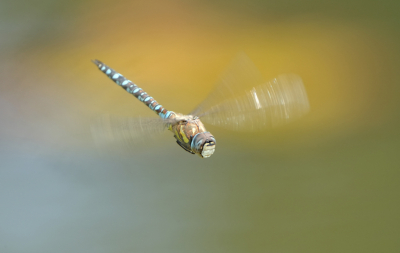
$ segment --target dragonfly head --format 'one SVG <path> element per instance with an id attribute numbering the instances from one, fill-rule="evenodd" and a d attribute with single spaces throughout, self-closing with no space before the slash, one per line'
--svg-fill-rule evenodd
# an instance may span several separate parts
<path id="1" fill-rule="evenodd" d="M 191 144 L 191 148 L 193 152 L 197 154 L 203 158 L 207 158 L 211 156 L 214 152 L 215 151 L 216 141 L 215 139 L 210 132 L 200 132 L 195 135 L 192 140 Z"/>

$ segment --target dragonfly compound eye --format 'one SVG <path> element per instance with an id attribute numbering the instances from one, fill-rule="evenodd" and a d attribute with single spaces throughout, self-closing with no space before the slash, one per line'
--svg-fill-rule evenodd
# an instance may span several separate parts
<path id="1" fill-rule="evenodd" d="M 199 155 L 203 158 L 207 158 L 211 156 L 214 152 L 215 151 L 216 141 L 214 137 L 212 136 L 210 132 L 203 132 L 196 134 L 192 140 L 191 144 L 191 148 L 193 152 Z"/>

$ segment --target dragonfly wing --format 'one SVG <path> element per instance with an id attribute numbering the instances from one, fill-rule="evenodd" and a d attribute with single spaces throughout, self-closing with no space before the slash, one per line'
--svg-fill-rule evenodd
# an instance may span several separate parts
<path id="1" fill-rule="evenodd" d="M 306 92 L 302 81 L 300 77 L 294 74 L 282 75 L 268 82 L 264 82 L 261 74 L 251 60 L 244 53 L 240 53 L 234 60 L 221 77 L 214 90 L 191 114 L 200 117 L 204 122 L 234 130 L 257 130 L 265 128 L 278 126 L 298 118 L 305 114 L 309 111 L 309 104 Z"/>
<path id="2" fill-rule="evenodd" d="M 248 90 L 242 93 L 242 95 L 235 98 L 233 97 L 220 102 L 209 108 L 202 116 L 202 121 L 215 125 L 224 127 L 233 130 L 258 130 L 266 128 L 275 127 L 292 121 L 306 114 L 309 110 L 309 104 L 306 92 L 302 80 L 298 75 L 291 74 L 282 75 L 264 84 L 255 86 Z"/>
<path id="3" fill-rule="evenodd" d="M 91 131 L 95 142 L 100 145 L 104 145 L 115 142 L 128 144 L 131 142 L 141 142 L 150 140 L 154 138 L 161 133 L 167 128 L 169 121 L 159 118 L 147 118 L 137 117 L 133 118 L 112 116 L 108 115 L 104 115 L 96 119 L 91 126 Z"/>

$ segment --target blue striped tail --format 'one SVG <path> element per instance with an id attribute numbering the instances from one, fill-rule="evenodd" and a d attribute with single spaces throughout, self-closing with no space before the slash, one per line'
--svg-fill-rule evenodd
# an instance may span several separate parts
<path id="1" fill-rule="evenodd" d="M 94 62 L 100 70 L 104 73 L 112 80 L 131 94 L 141 101 L 152 110 L 157 113 L 160 117 L 166 119 L 170 117 L 174 112 L 166 110 L 163 106 L 158 103 L 155 99 L 150 96 L 135 84 L 131 81 L 125 78 L 125 77 L 101 62 L 97 60 L 93 60 L 93 64 Z"/>

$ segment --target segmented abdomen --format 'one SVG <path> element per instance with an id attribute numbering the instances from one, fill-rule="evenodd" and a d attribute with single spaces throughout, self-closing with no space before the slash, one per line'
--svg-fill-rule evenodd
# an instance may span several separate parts
<path id="1" fill-rule="evenodd" d="M 144 91 L 131 81 L 125 78 L 125 77 L 101 62 L 97 60 L 93 60 L 93 61 L 103 73 L 104 73 L 112 80 L 120 86 L 140 100 L 152 110 L 156 112 L 160 117 L 166 119 L 170 117 L 173 113 L 172 111 L 168 111 L 161 105 Z"/>

